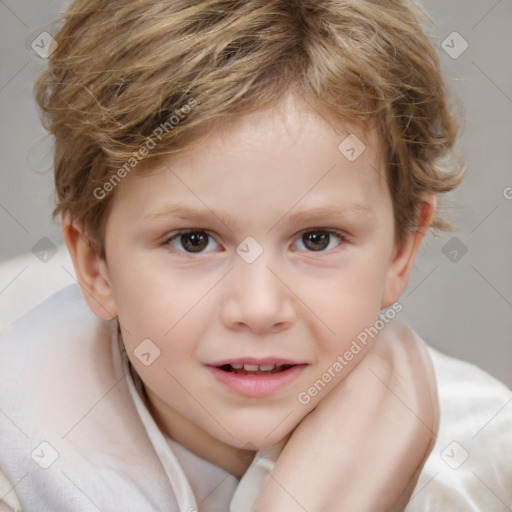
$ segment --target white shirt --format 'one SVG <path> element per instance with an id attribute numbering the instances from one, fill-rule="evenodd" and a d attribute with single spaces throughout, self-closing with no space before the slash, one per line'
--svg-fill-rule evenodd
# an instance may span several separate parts
<path id="1" fill-rule="evenodd" d="M 259 452 L 241 480 L 192 453 L 162 433 L 146 407 L 140 380 L 132 371 L 113 323 L 101 322 L 90 312 L 77 286 L 70 286 L 45 301 L 5 331 L 0 342 L 2 383 L 0 393 L 0 512 L 59 512 L 63 511 L 184 512 L 249 512 L 263 482 L 280 452 L 282 443 Z M 475 366 L 449 357 L 429 347 L 438 386 L 441 417 L 437 442 L 425 465 L 405 512 L 512 511 L 512 391 Z"/>

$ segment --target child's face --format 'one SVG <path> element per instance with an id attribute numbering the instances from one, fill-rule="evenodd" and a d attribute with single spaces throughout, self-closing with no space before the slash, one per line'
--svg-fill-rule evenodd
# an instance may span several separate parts
<path id="1" fill-rule="evenodd" d="M 129 175 L 117 188 L 106 230 L 106 265 L 103 270 L 111 291 L 111 307 L 117 312 L 127 353 L 145 385 L 155 411 L 178 439 L 186 429 L 198 431 L 231 446 L 270 446 L 286 436 L 333 388 L 333 381 L 308 402 L 303 394 L 342 356 L 360 332 L 376 323 L 381 308 L 394 303 L 406 284 L 403 274 L 404 259 L 394 245 L 394 223 L 392 202 L 385 179 L 376 133 L 356 133 L 367 147 L 355 161 L 349 161 L 337 147 L 352 130 L 336 136 L 323 121 L 308 112 L 302 103 L 286 102 L 286 122 L 277 114 L 267 110 L 225 125 L 189 153 L 162 160 L 149 175 Z M 222 362 L 256 360 L 270 364 L 276 359 L 289 361 L 297 367 L 271 376 L 240 376 L 211 367 Z M 335 383 L 344 378 L 364 357 L 365 347 L 338 374 Z M 191 236 L 175 236 L 179 230 L 191 231 Z M 133 351 L 151 354 L 142 356 L 143 364 Z"/>

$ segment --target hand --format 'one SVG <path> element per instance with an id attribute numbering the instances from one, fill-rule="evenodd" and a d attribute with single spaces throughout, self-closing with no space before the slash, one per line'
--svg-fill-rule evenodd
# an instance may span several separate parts
<path id="1" fill-rule="evenodd" d="M 260 512 L 338 512 L 402 512 L 409 500 L 424 464 L 434 445 L 439 423 L 439 407 L 434 373 L 425 344 L 410 331 L 403 327 L 388 326 L 377 337 L 364 358 L 299 424 L 292 433 L 264 484 L 252 510 Z"/>

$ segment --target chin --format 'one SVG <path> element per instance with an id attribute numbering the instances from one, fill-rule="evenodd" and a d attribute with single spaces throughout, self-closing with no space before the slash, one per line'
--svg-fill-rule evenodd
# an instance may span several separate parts
<path id="1" fill-rule="evenodd" d="M 249 450 L 258 451 L 269 447 L 278 443 L 290 434 L 293 430 L 298 422 L 292 423 L 288 421 L 282 422 L 282 419 L 270 421 L 262 421 L 261 417 L 243 422 L 230 422 L 228 429 L 229 435 L 223 430 L 217 429 L 211 434 L 222 442 L 242 450 Z"/>

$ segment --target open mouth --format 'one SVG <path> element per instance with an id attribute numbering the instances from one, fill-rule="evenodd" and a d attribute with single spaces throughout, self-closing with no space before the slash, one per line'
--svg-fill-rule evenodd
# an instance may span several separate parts
<path id="1" fill-rule="evenodd" d="M 297 379 L 307 365 L 306 363 L 274 358 L 255 360 L 255 358 L 248 358 L 248 362 L 238 359 L 231 362 L 224 360 L 207 365 L 215 379 L 231 392 L 248 397 L 263 397 L 271 395 L 285 388 Z"/>
<path id="2" fill-rule="evenodd" d="M 244 375 L 268 375 L 283 372 L 289 369 L 295 365 L 288 364 L 278 364 L 280 365 L 272 364 L 265 365 L 247 364 L 234 364 L 225 364 L 218 367 L 221 370 L 227 372 Z"/>

